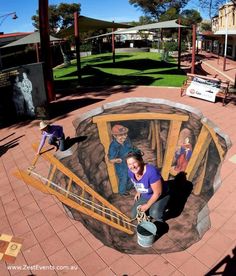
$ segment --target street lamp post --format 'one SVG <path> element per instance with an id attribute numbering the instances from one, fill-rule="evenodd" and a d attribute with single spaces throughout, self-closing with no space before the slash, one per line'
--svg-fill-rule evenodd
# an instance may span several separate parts
<path id="1" fill-rule="evenodd" d="M 191 73 L 194 74 L 195 72 L 195 58 L 196 42 L 196 26 L 194 23 L 192 26 L 192 62 Z"/>
<path id="2" fill-rule="evenodd" d="M 0 27 L 4 21 L 5 21 L 7 17 L 11 15 L 13 20 L 17 19 L 18 17 L 16 14 L 16 12 L 10 12 L 12 13 L 5 14 L 0 16 L 1 20 L 0 23 Z"/>
<path id="3" fill-rule="evenodd" d="M 226 3 L 225 10 L 225 18 L 226 22 L 225 25 L 226 23 L 225 32 L 225 43 L 224 52 L 223 67 L 223 71 L 227 70 L 226 69 L 226 62 L 227 50 L 228 34 L 228 9 L 227 11 L 228 7 Z"/>
<path id="4" fill-rule="evenodd" d="M 182 68 L 181 67 L 181 28 L 179 25 L 178 30 L 178 69 Z M 181 22 L 181 17 L 179 17 L 178 19 L 178 23 L 180 26 Z"/>
<path id="5" fill-rule="evenodd" d="M 13 21 L 14 20 L 18 18 L 18 15 L 17 17 L 16 12 L 10 12 L 12 13 L 8 13 L 0 16 L 0 27 L 4 21 L 5 21 L 8 16 L 12 16 Z M 2 67 L 2 62 L 1 51 L 0 54 L 0 70 Z"/>

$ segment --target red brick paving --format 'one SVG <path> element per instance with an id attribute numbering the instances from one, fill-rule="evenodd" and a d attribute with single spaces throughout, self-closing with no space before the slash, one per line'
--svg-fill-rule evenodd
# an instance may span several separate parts
<path id="1" fill-rule="evenodd" d="M 6 262 L 0 262 L 0 276 L 39 274 L 40 275 L 93 275 L 110 276 L 127 274 L 137 276 L 172 275 L 202 276 L 218 263 L 228 254 L 232 257 L 232 251 L 236 244 L 236 206 L 235 202 L 236 194 L 236 165 L 229 160 L 235 153 L 236 131 L 236 108 L 232 102 L 223 107 L 221 102 L 212 103 L 188 97 L 180 97 L 180 88 L 145 87 L 141 86 L 129 90 L 118 87 L 113 95 L 109 90 L 107 97 L 105 87 L 102 95 L 97 96 L 101 101 L 91 105 L 76 109 L 54 120 L 64 126 L 66 134 L 73 137 L 75 133 L 71 122 L 82 114 L 107 102 L 113 101 L 127 97 L 140 97 L 161 98 L 195 107 L 199 109 L 203 114 L 217 125 L 224 133 L 228 134 L 233 144 L 226 157 L 221 170 L 222 185 L 209 202 L 211 228 L 198 243 L 181 252 L 158 255 L 126 255 L 105 246 L 98 240 L 79 222 L 72 220 L 66 216 L 64 211 L 57 199 L 49 195 L 45 195 L 28 186 L 21 181 L 16 179 L 12 174 L 15 170 L 28 167 L 34 158 L 34 152 L 30 145 L 40 138 L 37 120 L 25 125 L 13 125 L 0 130 L 1 139 L 13 133 L 13 135 L 0 142 L 1 146 L 15 138 L 20 137 L 18 145 L 7 150 L 0 158 L 0 233 L 17 235 L 24 238 L 23 246 L 15 264 L 22 267 L 17 270 L 8 270 Z M 228 74 L 232 80 L 236 71 L 236 63 L 228 60 L 227 69 L 223 74 Z M 69 101 L 92 96 L 96 99 L 96 91 L 89 94 L 66 96 Z M 40 161 L 39 166 L 41 174 L 47 174 L 49 167 L 47 163 Z M 35 270 L 32 266 L 23 271 L 23 265 L 28 266 L 37 265 L 42 268 L 48 266 L 47 270 Z M 218 60 L 210 58 L 209 62 L 211 71 L 213 66 L 212 62 Z M 53 269 L 58 265 L 67 267 L 60 267 L 61 271 Z M 204 65 L 206 71 L 208 60 L 204 59 Z M 220 71 L 220 64 L 214 64 Z M 76 267 L 76 271 L 72 270 L 70 266 Z"/>

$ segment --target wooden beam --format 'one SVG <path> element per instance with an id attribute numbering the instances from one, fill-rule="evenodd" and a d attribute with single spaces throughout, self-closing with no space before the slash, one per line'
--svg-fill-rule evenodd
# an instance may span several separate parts
<path id="1" fill-rule="evenodd" d="M 168 180 L 170 169 L 171 171 L 171 168 L 177 145 L 179 136 L 180 130 L 182 123 L 181 121 L 171 121 L 170 124 L 167 142 L 166 145 L 166 147 L 164 159 L 162 170 L 162 176 L 164 180 Z"/>
<path id="2" fill-rule="evenodd" d="M 209 152 L 207 149 L 206 156 L 203 168 L 200 175 L 194 188 L 193 192 L 195 195 L 199 195 L 200 194 L 204 183 L 204 179 L 206 172 L 206 168 L 208 156 L 208 152 Z"/>
<path id="3" fill-rule="evenodd" d="M 96 116 L 93 118 L 93 122 L 95 123 L 103 121 L 108 122 L 117 121 L 121 121 L 140 120 L 166 120 L 183 121 L 187 121 L 189 118 L 189 116 L 187 115 L 171 114 L 155 113 L 147 112 L 149 113 L 140 113 L 120 114 L 111 114 L 107 115 Z"/>
<path id="4" fill-rule="evenodd" d="M 189 161 L 186 169 L 187 177 L 189 181 L 192 181 L 199 166 L 205 154 L 208 149 L 209 145 L 212 140 L 211 136 L 208 130 L 205 126 L 202 126 L 202 128 L 197 141 L 194 148 L 192 155 Z"/>
<path id="5" fill-rule="evenodd" d="M 219 142 L 219 139 L 217 135 L 214 130 L 215 129 L 213 129 L 203 122 L 202 124 L 207 128 L 210 133 L 215 144 L 219 154 L 219 156 L 222 162 L 222 160 L 223 160 L 226 153 L 225 150 L 224 150 Z"/>
<path id="6" fill-rule="evenodd" d="M 156 136 L 155 134 L 156 138 L 156 149 L 157 163 L 157 167 L 160 168 L 162 167 L 163 157 L 162 140 L 161 142 L 160 135 L 160 123 L 159 121 L 155 121 L 155 130 Z"/>
<path id="7" fill-rule="evenodd" d="M 105 156 L 105 160 L 107 167 L 109 178 L 111 185 L 113 193 L 118 193 L 118 181 L 114 165 L 109 161 L 108 156 L 109 146 L 111 142 L 111 139 L 109 134 L 110 132 L 108 129 L 108 125 L 106 121 L 97 121 L 96 124 L 97 122 L 98 131 L 100 140 L 104 147 L 106 158 Z"/>

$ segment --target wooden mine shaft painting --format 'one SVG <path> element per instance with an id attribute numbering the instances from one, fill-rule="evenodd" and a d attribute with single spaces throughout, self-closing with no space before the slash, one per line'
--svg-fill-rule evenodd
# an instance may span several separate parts
<path id="1" fill-rule="evenodd" d="M 61 154 L 57 154 L 57 158 L 48 153 L 43 154 L 42 157 L 50 161 L 52 165 L 48 177 L 52 182 L 46 181 L 47 188 L 37 180 L 32 181 L 33 173 L 31 175 L 21 172 L 21 176 L 29 184 L 43 191 L 56 195 L 62 203 L 68 215 L 74 219 L 81 221 L 89 231 L 106 245 L 125 253 L 134 254 L 149 254 L 174 252 L 183 250 L 199 240 L 210 227 L 207 203 L 216 191 L 220 184 L 220 168 L 225 155 L 231 144 L 229 138 L 224 134 L 198 110 L 188 106 L 164 100 L 145 98 L 128 98 L 116 102 L 108 103 L 81 116 L 73 122 L 77 136 L 86 136 L 87 138 Z M 131 189 L 128 196 L 121 195 L 130 184 L 127 174 L 126 155 L 131 149 L 139 149 L 143 154 L 144 161 L 157 167 L 160 171 L 163 178 L 169 185 L 171 194 L 167 212 L 165 234 L 161 234 L 150 248 L 143 248 L 137 243 L 136 222 L 130 220 L 130 213 L 134 200 L 135 190 Z M 118 148 L 121 142 L 123 148 Z"/>

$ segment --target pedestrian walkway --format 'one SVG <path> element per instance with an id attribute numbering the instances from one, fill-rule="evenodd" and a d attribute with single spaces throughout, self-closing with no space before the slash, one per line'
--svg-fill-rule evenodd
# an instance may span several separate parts
<path id="1" fill-rule="evenodd" d="M 35 154 L 31 144 L 40 139 L 40 134 L 38 130 L 38 120 L 30 122 L 13 125 L 0 130 L 0 212 L 1 216 L 0 233 L 16 236 L 23 239 L 21 250 L 16 259 L 14 266 L 2 261 L 0 263 L 0 276 L 19 275 L 60 275 L 113 276 L 130 275 L 139 276 L 170 275 L 203 276 L 218 264 L 220 271 L 234 268 L 230 265 L 235 257 L 236 235 L 236 184 L 235 180 L 236 176 L 236 107 L 232 101 L 224 107 L 220 102 L 212 103 L 189 97 L 180 97 L 180 88 L 162 88 L 141 86 L 128 89 L 120 87 L 104 89 L 68 96 L 57 101 L 63 106 L 69 101 L 71 109 L 66 108 L 67 112 L 59 115 L 52 120 L 64 126 L 65 133 L 72 137 L 76 135 L 72 124 L 73 120 L 89 110 L 99 107 L 103 104 L 128 97 L 145 97 L 165 99 L 198 108 L 202 113 L 219 127 L 225 134 L 229 135 L 233 145 L 229 151 L 222 165 L 221 172 L 222 185 L 208 203 L 210 213 L 211 227 L 200 241 L 180 252 L 166 254 L 136 255 L 121 253 L 104 245 L 89 232 L 80 222 L 69 218 L 65 212 L 60 202 L 53 196 L 39 192 L 13 176 L 14 172 L 18 169 L 25 169 L 30 166 Z M 49 168 L 49 164 L 41 160 L 38 165 L 42 174 L 47 175 Z M 94 102 L 83 107 L 75 106 L 86 102 Z"/>
<path id="2" fill-rule="evenodd" d="M 225 66 L 225 70 L 223 70 L 224 61 L 224 57 L 216 55 L 217 54 L 209 53 L 204 51 L 200 51 L 198 55 L 196 55 L 196 70 L 198 74 L 199 70 L 202 74 L 220 78 L 220 79 L 225 80 L 229 80 L 232 88 L 232 85 L 233 87 L 235 83 L 236 69 L 236 61 L 227 58 L 226 61 Z M 190 72 L 191 68 L 191 63 L 192 57 L 190 53 L 188 58 L 180 64 L 183 65 L 186 69 L 186 66 Z"/>

